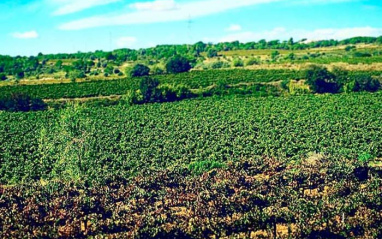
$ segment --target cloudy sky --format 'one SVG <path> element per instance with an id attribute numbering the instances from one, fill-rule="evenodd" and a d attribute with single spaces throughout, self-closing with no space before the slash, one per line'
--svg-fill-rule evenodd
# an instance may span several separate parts
<path id="1" fill-rule="evenodd" d="M 285 40 L 292 37 L 296 40 L 307 38 L 311 40 L 330 39 L 342 39 L 354 36 L 382 36 L 382 0 L 376 0 L 154 0 L 10 0 L 0 0 L 0 55 L 35 55 L 39 53 L 67 53 L 80 51 L 111 50 L 121 48 L 141 48 L 150 47 L 160 44 L 171 44 L 194 43 L 198 41 L 211 42 L 231 41 L 238 40 L 242 42 L 255 41 L 262 39 L 272 40 L 276 39 Z"/>

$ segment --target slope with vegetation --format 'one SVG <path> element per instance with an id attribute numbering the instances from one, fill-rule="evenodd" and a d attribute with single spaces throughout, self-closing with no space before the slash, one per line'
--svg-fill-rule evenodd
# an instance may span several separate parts
<path id="1" fill-rule="evenodd" d="M 382 118 L 380 48 L 381 38 L 360 37 L 342 41 L 296 42 L 263 41 L 243 44 L 239 42 L 158 47 L 138 50 L 123 49 L 109 52 L 46 55 L 40 54 L 36 57 L 0 57 L 0 78 L 5 86 L 0 87 L 0 202 L 0 238 L 236 238 L 380 238 L 382 234 Z M 342 64 L 363 63 L 348 71 L 337 66 L 338 61 Z M 365 70 L 362 64 L 369 64 L 373 70 Z M 41 80 L 49 75 L 54 79 Z"/>

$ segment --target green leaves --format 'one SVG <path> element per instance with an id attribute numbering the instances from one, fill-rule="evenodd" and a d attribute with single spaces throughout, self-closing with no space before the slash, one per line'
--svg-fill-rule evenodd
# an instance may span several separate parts
<path id="1" fill-rule="evenodd" d="M 229 97 L 219 97 L 189 100 L 172 103 L 137 105 L 118 105 L 106 107 L 71 107 L 67 109 L 41 112 L 19 113 L 0 112 L 0 184 L 6 184 L 23 180 L 31 180 L 60 178 L 63 172 L 88 181 L 101 180 L 108 175 L 128 177 L 145 170 L 156 170 L 171 167 L 181 167 L 188 168 L 192 162 L 203 162 L 224 164 L 235 159 L 243 159 L 265 156 L 289 160 L 299 160 L 310 152 L 319 152 L 337 157 L 345 157 L 354 160 L 358 158 L 360 152 L 368 152 L 371 156 L 382 157 L 382 133 L 380 126 L 382 122 L 380 94 L 354 93 L 353 94 L 316 96 L 312 95 L 283 98 Z M 195 171 L 202 167 L 195 165 Z"/>

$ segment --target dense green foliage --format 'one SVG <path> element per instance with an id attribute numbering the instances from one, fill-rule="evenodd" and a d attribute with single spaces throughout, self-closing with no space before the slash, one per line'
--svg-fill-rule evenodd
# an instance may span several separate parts
<path id="1" fill-rule="evenodd" d="M 150 72 L 150 68 L 142 64 L 136 64 L 133 68 L 128 70 L 128 73 L 130 77 L 135 77 L 148 76 Z"/>
<path id="2" fill-rule="evenodd" d="M 358 74 L 354 74 L 354 72 L 345 71 L 339 68 L 335 68 L 331 73 L 324 67 L 315 65 L 311 65 L 305 72 L 305 76 L 306 82 L 310 87 L 311 90 L 316 93 L 337 93 L 341 91 L 348 92 L 358 92 L 363 91 L 376 92 L 381 88 L 381 84 L 379 79 L 374 79 L 370 73 L 360 72 Z"/>
<path id="3" fill-rule="evenodd" d="M 214 44 L 199 42 L 192 45 L 164 45 L 151 48 L 135 50 L 129 49 L 120 49 L 110 52 L 98 51 L 85 53 L 81 52 L 70 54 L 38 54 L 38 56 L 19 56 L 13 57 L 0 55 L 0 80 L 5 80 L 9 75 L 13 79 L 21 79 L 27 77 L 36 77 L 37 79 L 44 74 L 54 74 L 60 72 L 64 72 L 67 78 L 72 78 L 76 75 L 83 76 L 80 77 L 97 75 L 101 73 L 106 77 L 114 74 L 120 74 L 120 72 L 115 72 L 115 67 L 121 66 L 124 62 L 134 62 L 138 61 L 145 62 L 152 64 L 159 61 L 166 62 L 171 58 L 178 55 L 184 57 L 192 62 L 203 59 L 203 53 L 209 57 L 216 57 L 218 52 L 238 50 L 266 49 L 289 50 L 316 49 L 322 47 L 336 46 L 352 44 L 353 45 L 361 43 L 372 44 L 382 44 L 382 36 L 377 38 L 373 37 L 358 37 L 347 39 L 341 41 L 331 40 L 327 40 L 305 43 L 303 41 L 295 42 L 291 39 L 283 42 L 276 40 L 271 41 L 261 40 L 258 42 L 241 43 L 237 41 Z M 381 52 L 367 52 L 359 51 L 351 52 L 349 47 L 347 55 L 338 55 L 327 57 L 319 53 L 317 54 L 313 53 L 303 57 L 296 57 L 293 53 L 289 55 L 283 60 L 278 59 L 277 62 L 293 61 L 296 62 L 304 62 L 308 61 L 316 63 L 339 62 L 339 61 L 353 63 L 369 63 L 381 61 Z M 280 54 L 272 54 L 272 58 L 275 63 Z M 73 71 L 76 72 L 74 75 L 69 73 Z M 179 72 L 177 71 L 168 71 L 171 72 Z"/>
<path id="4" fill-rule="evenodd" d="M 169 59 L 167 63 L 166 62 L 166 67 L 167 73 L 180 73 L 187 72 L 191 69 L 191 65 L 189 60 L 186 58 L 179 55 L 178 55 Z"/>
<path id="5" fill-rule="evenodd" d="M 204 88 L 219 83 L 223 84 L 254 83 L 263 83 L 277 81 L 287 79 L 302 79 L 303 75 L 301 72 L 288 70 L 223 70 L 212 70 L 208 71 L 193 71 L 186 73 L 179 74 L 159 75 L 154 77 L 159 80 L 161 84 L 178 85 L 182 85 L 190 89 Z M 36 98 L 47 99 L 74 98 L 83 97 L 117 95 L 124 95 L 128 90 L 139 89 L 139 79 L 121 79 L 123 80 L 92 81 L 80 83 L 51 84 L 35 85 L 23 85 L 0 87 L 0 95 L 10 95 L 13 93 L 24 93 Z"/>
<path id="6" fill-rule="evenodd" d="M 340 87 L 339 86 L 336 80 L 336 75 L 335 75 L 327 70 L 326 68 L 314 65 L 307 70 L 305 74 L 306 82 L 314 92 L 319 93 L 337 93 Z"/>
<path id="7" fill-rule="evenodd" d="M 14 113 L 0 112 L 0 144 L 2 148 L 0 152 L 0 184 L 42 179 L 77 179 L 83 181 L 101 181 L 106 177 L 112 175 L 126 178 L 145 169 L 159 169 L 171 167 L 176 165 L 188 167 L 190 163 L 208 160 L 221 162 L 258 156 L 276 157 L 282 159 L 299 159 L 304 157 L 310 152 L 318 152 L 346 158 L 356 158 L 361 151 L 381 158 L 382 147 L 381 114 L 382 102 L 380 93 L 372 94 L 368 93 L 356 94 L 313 96 L 297 96 L 288 98 L 214 97 L 198 100 L 189 100 L 173 103 L 139 105 L 135 106 L 115 106 L 95 108 L 72 107 L 62 110 L 22 113 Z"/>
<path id="8" fill-rule="evenodd" d="M 10 95 L 0 96 L 0 110 L 12 111 L 14 112 L 19 111 L 23 112 L 32 111 L 45 110 L 48 106 L 40 99 L 31 98 L 30 96 L 20 93 L 14 93 Z"/>

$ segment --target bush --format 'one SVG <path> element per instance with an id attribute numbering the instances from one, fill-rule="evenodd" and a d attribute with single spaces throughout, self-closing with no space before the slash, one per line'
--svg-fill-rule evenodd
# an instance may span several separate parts
<path id="1" fill-rule="evenodd" d="M 256 58 L 251 58 L 246 61 L 246 66 L 258 65 L 259 64 L 259 60 Z"/>
<path id="2" fill-rule="evenodd" d="M 159 80 L 148 77 L 145 77 L 141 80 L 139 89 L 141 93 L 143 98 L 143 102 L 142 103 L 156 102 L 160 102 L 161 100 L 161 92 L 158 88 L 159 84 Z"/>
<path id="3" fill-rule="evenodd" d="M 170 60 L 166 63 L 166 67 L 167 73 L 180 73 L 189 71 L 191 69 L 191 65 L 189 60 L 186 58 L 178 55 L 168 59 Z"/>
<path id="4" fill-rule="evenodd" d="M 0 80 L 2 81 L 7 80 L 7 76 L 3 73 L 1 73 L 0 76 Z"/>
<path id="5" fill-rule="evenodd" d="M 231 66 L 226 62 L 221 61 L 218 61 L 211 63 L 210 67 L 213 69 L 229 68 Z"/>
<path id="6" fill-rule="evenodd" d="M 127 75 L 129 75 L 131 77 L 137 77 L 148 76 L 150 72 L 150 68 L 142 64 L 136 64 L 132 69 L 128 70 Z"/>
<path id="7" fill-rule="evenodd" d="M 0 110 L 5 110 L 13 112 L 21 111 L 22 112 L 33 111 L 44 110 L 48 107 L 47 106 L 43 100 L 39 99 L 34 99 L 29 96 L 25 94 L 20 93 L 16 93 L 8 96 L 4 96 L 0 98 Z"/>
<path id="8" fill-rule="evenodd" d="M 239 59 L 240 58 L 235 58 L 233 61 L 233 66 L 236 67 L 243 67 L 244 65 L 244 64 L 243 60 Z"/>
<path id="9" fill-rule="evenodd" d="M 273 51 L 272 50 L 271 55 L 272 60 L 276 60 L 276 58 L 281 54 L 277 51 Z"/>
<path id="10" fill-rule="evenodd" d="M 285 79 L 281 82 L 280 86 L 281 84 L 281 88 L 288 91 L 289 90 L 289 86 L 290 80 L 289 79 Z"/>
<path id="11" fill-rule="evenodd" d="M 82 71 L 77 70 L 73 70 L 69 72 L 67 76 L 68 77 L 69 77 L 72 82 L 75 82 L 75 80 L 81 78 L 85 78 L 86 76 L 86 74 Z"/>
<path id="12" fill-rule="evenodd" d="M 162 69 L 162 68 L 158 66 L 154 66 L 152 69 L 152 73 L 155 75 L 160 75 L 164 73 L 164 69 Z"/>
<path id="13" fill-rule="evenodd" d="M 373 92 L 378 91 L 381 86 L 380 82 L 377 80 L 372 78 L 370 74 L 365 74 L 367 73 L 361 75 L 360 74 L 354 82 L 354 86 L 353 91 L 358 92 L 362 91 L 366 91 Z"/>
<path id="14" fill-rule="evenodd" d="M 217 57 L 218 55 L 218 51 L 214 49 L 209 49 L 207 52 L 207 57 L 210 58 Z"/>
<path id="15" fill-rule="evenodd" d="M 119 75 L 117 74 L 121 73 L 119 69 L 118 68 L 114 68 L 114 69 L 113 73 Z"/>
<path id="16" fill-rule="evenodd" d="M 354 57 L 372 57 L 372 54 L 371 54 L 367 52 L 355 52 L 354 55 Z"/>
<path id="17" fill-rule="evenodd" d="M 189 170 L 195 174 L 198 175 L 202 174 L 202 173 L 210 171 L 214 169 L 225 168 L 227 167 L 225 163 L 217 162 L 219 161 L 210 160 L 202 161 L 194 162 L 189 165 Z"/>
<path id="18" fill-rule="evenodd" d="M 312 91 L 316 93 L 337 93 L 340 87 L 338 85 L 336 81 L 336 76 L 332 73 L 330 72 L 324 67 L 313 65 L 305 72 L 306 83 L 307 83 Z"/>
<path id="19" fill-rule="evenodd" d="M 350 51 L 354 49 L 356 49 L 356 47 L 354 46 L 346 46 L 345 49 L 345 51 L 349 52 Z"/>

